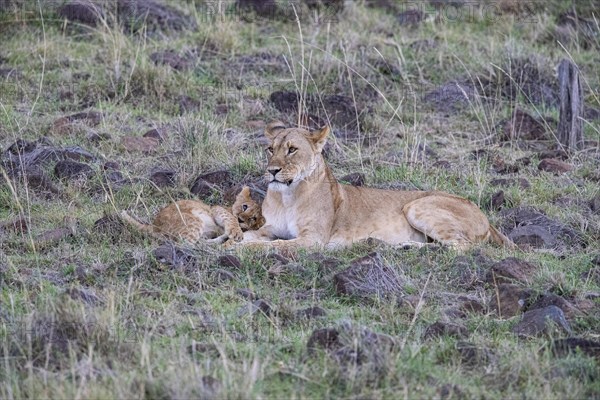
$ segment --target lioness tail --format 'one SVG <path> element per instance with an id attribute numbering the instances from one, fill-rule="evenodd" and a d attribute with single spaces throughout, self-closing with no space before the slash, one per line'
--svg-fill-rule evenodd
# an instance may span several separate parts
<path id="1" fill-rule="evenodd" d="M 494 227 L 490 225 L 490 241 L 504 247 L 511 249 L 517 249 L 518 247 L 507 237 L 495 228 Z"/>

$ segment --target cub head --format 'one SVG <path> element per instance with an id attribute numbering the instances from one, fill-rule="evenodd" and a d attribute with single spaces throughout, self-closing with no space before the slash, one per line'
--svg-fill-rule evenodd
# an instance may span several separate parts
<path id="1" fill-rule="evenodd" d="M 266 129 L 266 136 L 269 141 L 267 149 L 268 161 L 266 176 L 270 190 L 283 191 L 295 186 L 314 172 L 317 167 L 330 130 L 329 125 L 313 132 L 299 128 L 287 128 L 280 122 L 271 122 Z"/>
<path id="2" fill-rule="evenodd" d="M 232 207 L 232 213 L 238 220 L 240 227 L 243 231 L 260 229 L 265 222 L 261 209 L 261 205 L 252 199 L 249 187 L 244 186 L 240 193 L 236 197 L 236 199 Z"/>

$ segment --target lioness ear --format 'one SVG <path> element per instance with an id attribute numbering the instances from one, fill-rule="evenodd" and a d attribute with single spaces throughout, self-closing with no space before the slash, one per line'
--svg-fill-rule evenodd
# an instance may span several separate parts
<path id="1" fill-rule="evenodd" d="M 330 127 L 327 125 L 318 130 L 314 131 L 310 133 L 309 137 L 313 142 L 318 152 L 322 151 L 326 143 L 328 135 L 330 131 Z"/>
<path id="2" fill-rule="evenodd" d="M 281 130 L 285 129 L 286 127 L 282 122 L 278 121 L 276 121 L 269 123 L 266 127 L 266 131 L 265 133 L 268 139 L 273 140 Z"/>

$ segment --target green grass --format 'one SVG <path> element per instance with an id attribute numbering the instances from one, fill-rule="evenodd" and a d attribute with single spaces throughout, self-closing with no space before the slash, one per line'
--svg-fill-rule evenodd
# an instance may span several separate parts
<path id="1" fill-rule="evenodd" d="M 168 2 L 197 20 L 197 31 L 128 34 L 117 27 L 100 25 L 92 29 L 59 21 L 51 4 L 46 7 L 15 1 L 17 12 L 0 10 L 0 68 L 15 68 L 19 74 L 0 78 L 0 150 L 5 151 L 16 139 L 35 140 L 45 136 L 56 146 L 80 145 L 97 156 L 92 165 L 99 172 L 106 161 L 117 162 L 130 184 L 109 190 L 99 175 L 82 184 L 52 180 L 65 191 L 63 197 L 45 196 L 15 180 L 10 188 L 0 176 L 0 224 L 24 216 L 30 229 L 26 235 L 0 228 L 0 398 L 455 398 L 596 398 L 600 392 L 598 360 L 580 353 L 558 358 L 549 351 L 551 338 L 519 339 L 510 331 L 520 318 L 501 319 L 490 310 L 496 292 L 487 283 L 470 287 L 461 284 L 461 274 L 487 268 L 482 259 L 494 262 L 513 255 L 539 266 L 529 285 L 537 297 L 546 291 L 565 297 L 584 312 L 570 321 L 574 336 L 597 340 L 600 328 L 597 278 L 584 278 L 598 256 L 600 218 L 587 204 L 600 193 L 600 185 L 590 177 L 599 167 L 597 145 L 568 159 L 576 170 L 560 176 L 538 171 L 538 151 L 512 143 L 505 146 L 495 139 L 495 126 L 517 106 L 549 121 L 558 119 L 558 109 L 532 104 L 520 93 L 513 101 L 501 97 L 501 89 L 492 90 L 493 103 L 473 102 L 457 113 L 433 112 L 421 102 L 425 94 L 451 80 L 469 80 L 479 88 L 478 77 L 519 80 L 500 72 L 516 59 L 531 59 L 551 75 L 561 58 L 572 57 L 583 73 L 586 104 L 598 108 L 600 75 L 597 66 L 598 41 L 587 48 L 567 43 L 563 49 L 553 36 L 557 16 L 570 6 L 558 0 L 538 9 L 529 24 L 507 12 L 490 21 L 477 17 L 461 22 L 427 20 L 416 28 L 398 26 L 393 13 L 351 1 L 333 24 L 315 23 L 314 14 L 302 12 L 300 23 L 270 19 L 267 24 L 244 21 L 231 12 L 208 19 L 200 2 Z M 166 266 L 152 255 L 159 242 L 127 229 L 100 232 L 93 223 L 104 215 L 128 209 L 147 220 L 172 199 L 193 198 L 188 186 L 199 173 L 223 169 L 230 171 L 234 182 L 261 180 L 265 158 L 261 144 L 247 121 L 282 119 L 293 124 L 298 116 L 279 112 L 269 101 L 270 92 L 281 89 L 317 94 L 355 96 L 367 111 L 360 136 L 376 137 L 371 145 L 331 138 L 328 159 L 337 177 L 361 171 L 370 187 L 404 186 L 455 193 L 480 205 L 495 225 L 503 223 L 500 212 L 488 209 L 492 195 L 502 188 L 506 207 L 531 206 L 582 234 L 588 246 L 559 252 L 536 251 L 514 252 L 483 244 L 462 255 L 446 248 L 401 250 L 379 244 L 360 243 L 346 249 L 322 253 L 339 261 L 335 270 L 326 270 L 305 249 L 292 261 L 300 266 L 277 276 L 268 273 L 274 262 L 264 254 L 248 251 L 237 253 L 242 265 L 231 282 L 220 282 L 215 275 L 220 248 L 200 246 L 188 250 L 197 258 L 194 265 Z M 405 279 L 405 301 L 363 300 L 336 295 L 333 274 L 375 250 Z M 308 352 L 307 341 L 315 329 L 334 327 L 344 331 L 367 359 L 358 365 L 327 351 Z M 490 360 L 469 367 L 457 348 L 458 339 L 450 335 L 424 339 L 428 325 L 445 320 L 463 325 L 470 334 L 464 340 L 493 354 Z M 496 155 L 512 165 L 526 155 L 532 162 L 509 177 L 527 178 L 531 189 L 491 187 Z M 139 136 L 155 126 L 165 129 L 167 139 L 151 154 L 125 152 L 119 141 L 126 136 Z M 99 126 L 80 125 L 71 135 L 53 134 L 50 128 L 59 117 L 91 109 L 105 114 Z M 151 62 L 151 53 L 170 49 L 181 55 L 214 48 L 191 61 L 189 70 L 179 71 Z M 66 225 L 65 216 L 77 221 L 76 235 L 44 246 L 31 246 L 39 234 Z M 397 346 L 381 355 L 359 342 L 360 328 L 393 337 Z M 242 313 L 249 302 L 236 291 L 247 287 L 274 308 L 272 315 Z M 448 316 L 459 295 L 468 295 L 485 305 L 483 313 L 467 313 L 463 318 Z M 147 181 L 155 166 L 176 171 L 176 187 L 158 190 Z M 326 309 L 326 317 L 299 320 L 295 312 L 314 305 Z M 586 139 L 600 141 L 598 120 L 586 122 Z M 181 110 L 180 96 L 188 96 L 197 103 L 188 113 Z M 110 134 L 110 139 L 95 143 L 87 139 L 90 132 Z M 411 43 L 434 38 L 436 46 L 417 50 Z M 592 1 L 576 5 L 584 17 L 591 18 Z M 76 293 L 81 287 L 98 297 L 97 302 Z M 223 201 L 221 191 L 202 200 L 212 203 Z M 489 158 L 475 159 L 472 152 L 487 149 Z M 384 74 L 378 61 L 400 73 Z M 440 159 L 451 163 L 448 169 L 434 166 Z M 226 115 L 215 112 L 222 103 L 229 107 Z M 205 346 L 194 353 L 189 348 L 195 343 Z M 375 87 L 385 97 L 369 94 Z M 51 162 L 45 171 L 53 177 Z"/>

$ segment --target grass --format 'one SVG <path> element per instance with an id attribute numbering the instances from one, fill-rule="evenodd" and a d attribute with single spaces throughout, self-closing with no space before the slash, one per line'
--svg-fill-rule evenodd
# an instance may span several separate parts
<path id="1" fill-rule="evenodd" d="M 600 219 L 586 204 L 600 194 L 599 181 L 589 178 L 599 169 L 597 144 L 567 159 L 576 169 L 562 176 L 538 171 L 538 150 L 515 143 L 503 144 L 496 139 L 496 126 L 517 106 L 546 121 L 552 131 L 557 124 L 558 108 L 533 103 L 523 92 L 508 100 L 498 86 L 487 87 L 484 80 L 523 83 L 518 71 L 509 68 L 516 59 L 528 59 L 550 75 L 561 58 L 573 58 L 583 73 L 586 103 L 598 108 L 600 77 L 597 67 L 598 42 L 584 43 L 582 38 L 556 43 L 557 16 L 569 8 L 568 2 L 551 2 L 527 17 L 506 11 L 489 21 L 477 15 L 466 21 L 428 18 L 416 28 L 399 26 L 392 12 L 351 1 L 332 23 L 317 22 L 322 15 L 298 8 L 299 20 L 270 18 L 267 24 L 247 21 L 227 6 L 224 13 L 207 15 L 203 2 L 169 2 L 197 22 L 197 30 L 156 31 L 147 26 L 131 34 L 107 22 L 93 27 L 61 21 L 53 4 L 13 1 L 14 8 L 0 9 L 0 69 L 15 68 L 11 76 L 0 75 L 0 148 L 3 152 L 18 139 L 32 141 L 46 136 L 56 146 L 78 145 L 92 152 L 97 159 L 89 163 L 98 172 L 107 161 L 117 162 L 124 177 L 132 181 L 123 187 L 106 185 L 99 174 L 85 182 L 57 182 L 65 196 L 47 196 L 17 179 L 8 184 L 0 177 L 0 220 L 4 223 L 24 216 L 29 230 L 25 234 L 6 228 L 0 234 L 0 398 L 399 398 L 598 398 L 598 359 L 579 353 L 557 358 L 550 350 L 551 340 L 562 335 L 521 340 L 510 331 L 521 317 L 499 318 L 491 309 L 496 293 L 490 285 L 465 286 L 463 274 L 488 269 L 488 264 L 513 255 L 540 267 L 528 285 L 538 295 L 549 291 L 567 299 L 583 312 L 570 321 L 574 336 L 598 341 L 599 280 L 586 274 L 597 266 Z M 525 156 L 532 161 L 507 177 L 526 178 L 532 186 L 527 191 L 515 186 L 505 188 L 506 207 L 532 206 L 583 235 L 588 246 L 559 252 L 537 251 L 513 252 L 483 244 L 462 255 L 448 249 L 401 250 L 378 244 L 360 243 L 346 249 L 321 253 L 334 260 L 330 265 L 305 249 L 281 275 L 269 273 L 275 262 L 264 253 L 240 252 L 241 269 L 230 269 L 233 280 L 219 280 L 219 248 L 200 246 L 188 250 L 196 261 L 169 266 L 154 255 L 159 242 L 127 229 L 102 231 L 94 223 L 104 215 L 128 209 L 148 219 L 172 199 L 194 198 L 188 187 L 199 173 L 224 169 L 231 172 L 233 182 L 259 182 L 264 166 L 260 129 L 248 121 L 298 121 L 298 112 L 282 113 L 268 100 L 271 92 L 281 89 L 315 95 L 321 99 L 338 93 L 357 101 L 347 113 L 364 115 L 354 141 L 332 136 L 327 157 L 337 177 L 361 171 L 369 186 L 442 190 L 461 195 L 480 205 L 497 227 L 504 220 L 500 212 L 490 209 L 491 196 L 498 191 L 489 181 L 505 176 L 494 171 L 494 156 L 513 164 Z M 333 274 L 374 250 L 405 279 L 405 301 L 363 300 L 336 295 Z M 473 100 L 457 111 L 432 111 L 424 100 L 425 94 L 455 80 L 470 82 L 494 101 Z M 307 342 L 314 330 L 333 326 L 349 337 L 342 352 L 308 351 Z M 124 136 L 139 136 L 155 126 L 165 130 L 166 140 L 152 153 L 126 152 L 119 143 Z M 69 135 L 54 134 L 49 127 L 60 117 L 91 109 L 104 113 L 99 126 L 80 125 Z M 449 334 L 425 339 L 427 328 L 437 320 L 464 325 L 469 336 L 461 339 Z M 38 235 L 66 224 L 65 216 L 77 222 L 75 236 L 37 246 Z M 167 49 L 190 59 L 188 67 L 180 71 L 152 62 L 150 54 Z M 158 167 L 176 171 L 176 186 L 160 189 L 149 182 L 150 171 Z M 391 336 L 398 345 L 386 352 L 361 339 L 362 329 Z M 246 287 L 275 310 L 269 314 L 244 312 L 250 302 L 239 294 Z M 492 354 L 473 366 L 459 349 L 460 339 Z M 483 305 L 484 312 L 456 316 L 450 312 L 460 306 L 459 296 L 469 296 Z M 298 319 L 298 311 L 315 305 L 327 311 L 323 318 Z M 599 142 L 598 119 L 586 121 L 586 140 Z M 579 14 L 592 20 L 593 3 L 580 2 Z M 223 192 L 217 190 L 203 201 L 222 203 Z M 108 134 L 110 139 L 93 143 L 88 134 Z M 489 155 L 478 159 L 472 153 L 483 148 Z M 413 43 L 431 39 L 433 44 L 419 48 Z M 448 161 L 451 168 L 439 167 L 435 161 Z M 183 97 L 188 95 L 189 111 L 182 107 Z M 53 177 L 52 162 L 44 170 Z"/>

